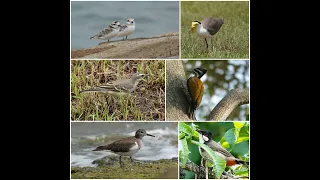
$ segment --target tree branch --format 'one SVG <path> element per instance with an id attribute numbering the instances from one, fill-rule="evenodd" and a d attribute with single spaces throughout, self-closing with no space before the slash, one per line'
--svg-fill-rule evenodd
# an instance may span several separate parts
<path id="1" fill-rule="evenodd" d="M 206 179 L 206 174 L 205 167 L 199 166 L 196 164 L 190 161 L 188 161 L 184 167 L 181 166 L 181 162 L 179 167 L 180 169 L 180 175 L 182 171 L 182 170 L 186 170 L 195 173 L 198 179 Z M 239 177 L 235 176 L 230 173 L 225 172 L 221 175 L 220 179 L 238 179 L 249 178 L 247 177 Z M 215 177 L 214 176 L 214 171 L 213 173 L 212 168 L 209 168 L 208 171 L 209 176 Z"/>
<path id="2" fill-rule="evenodd" d="M 245 88 L 247 89 L 234 89 L 230 90 L 226 96 L 219 102 L 211 112 L 208 117 L 206 121 L 225 121 L 233 110 L 238 106 L 241 105 L 245 104 L 249 104 L 249 88 Z"/>

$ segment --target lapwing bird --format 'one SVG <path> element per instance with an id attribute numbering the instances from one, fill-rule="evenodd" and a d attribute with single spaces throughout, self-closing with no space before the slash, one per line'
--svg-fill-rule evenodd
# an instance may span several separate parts
<path id="1" fill-rule="evenodd" d="M 208 45 L 207 38 L 211 38 L 219 31 L 221 27 L 224 23 L 224 20 L 220 18 L 206 17 L 201 22 L 197 21 L 193 21 L 191 27 L 189 31 L 191 31 L 193 34 L 196 30 L 197 35 L 203 38 L 204 38 L 206 45 L 208 51 Z"/>
<path id="2" fill-rule="evenodd" d="M 249 165 L 249 162 L 244 161 L 236 158 L 227 150 L 222 147 L 221 145 L 216 142 L 212 140 L 212 133 L 208 131 L 197 129 L 197 133 L 198 131 L 200 133 L 205 145 L 206 145 L 214 151 L 218 156 L 226 161 L 226 166 L 240 165 L 241 164 L 247 166 Z M 201 148 L 201 151 L 202 157 L 206 157 L 210 159 L 209 157 L 210 157 L 205 150 Z"/>
<path id="3" fill-rule="evenodd" d="M 109 40 L 117 36 L 120 29 L 120 23 L 118 24 L 111 24 L 106 28 L 97 34 L 91 37 L 90 39 L 97 39 L 104 40 L 108 40 L 109 43 Z"/>
<path id="4" fill-rule="evenodd" d="M 117 36 L 118 37 L 123 37 L 123 41 L 125 36 L 127 40 L 127 36 L 128 36 L 134 32 L 135 28 L 135 22 L 133 18 L 128 18 L 126 22 L 126 24 L 121 25 L 120 28 L 119 32 Z"/>
<path id="5" fill-rule="evenodd" d="M 120 167 L 122 167 L 121 158 L 123 156 L 129 156 L 131 160 L 131 164 L 134 162 L 132 158 L 132 154 L 133 155 L 139 151 L 143 146 L 142 138 L 145 136 L 149 136 L 154 137 L 156 136 L 149 134 L 143 129 L 138 129 L 135 134 L 135 136 L 124 138 L 116 141 L 110 144 L 102 146 L 100 146 L 93 150 L 94 151 L 104 151 L 104 150 L 112 152 L 121 156 L 119 158 Z"/>
<path id="6" fill-rule="evenodd" d="M 149 75 L 145 74 L 144 74 L 137 72 L 133 74 L 130 79 L 122 79 L 110 82 L 104 85 L 102 85 L 98 87 L 80 91 L 80 93 L 89 92 L 99 92 L 106 93 L 112 95 L 118 95 L 116 96 L 122 95 L 126 95 L 133 92 L 137 87 L 141 79 Z"/>

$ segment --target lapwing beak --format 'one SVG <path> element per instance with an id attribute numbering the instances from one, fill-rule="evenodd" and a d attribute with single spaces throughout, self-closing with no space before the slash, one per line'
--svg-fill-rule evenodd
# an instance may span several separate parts
<path id="1" fill-rule="evenodd" d="M 154 137 L 156 136 L 149 134 L 145 134 L 148 136 Z"/>

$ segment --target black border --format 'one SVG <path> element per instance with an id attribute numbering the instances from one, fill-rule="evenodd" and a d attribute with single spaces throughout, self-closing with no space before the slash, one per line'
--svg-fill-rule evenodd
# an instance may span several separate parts
<path id="1" fill-rule="evenodd" d="M 34 76 L 35 84 L 39 85 L 34 87 L 32 96 L 38 98 L 40 103 L 35 103 L 36 105 L 30 106 L 33 110 L 29 119 L 34 122 L 36 131 L 34 131 L 33 140 L 37 145 L 29 148 L 33 148 L 34 155 L 29 154 L 35 164 L 30 167 L 37 177 L 48 177 L 56 179 L 70 179 L 70 1 L 61 1 L 43 2 L 43 6 L 37 6 L 37 16 L 39 28 L 34 28 L 38 35 L 35 37 L 39 38 L 39 44 L 34 50 L 34 55 L 38 56 L 36 63 L 36 67 L 33 71 L 36 75 Z M 40 117 L 39 120 L 33 120 L 35 116 Z M 33 159 L 38 157 L 38 161 Z M 35 59 L 29 59 L 30 62 Z"/>

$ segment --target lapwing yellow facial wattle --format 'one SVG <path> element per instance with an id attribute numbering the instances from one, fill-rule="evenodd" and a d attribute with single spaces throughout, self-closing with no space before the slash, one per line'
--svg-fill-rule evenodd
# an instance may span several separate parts
<path id="1" fill-rule="evenodd" d="M 205 39 L 205 42 L 208 50 L 208 44 L 206 38 L 211 38 L 219 31 L 221 27 L 224 23 L 224 20 L 220 18 L 209 17 L 205 17 L 201 22 L 197 21 L 193 21 L 191 25 L 191 27 L 189 31 L 193 33 L 196 32 L 198 36 L 199 36 Z"/>
<path id="2" fill-rule="evenodd" d="M 238 164 L 242 164 L 248 166 L 249 164 L 250 163 L 236 158 L 228 151 L 221 146 L 221 145 L 216 142 L 212 140 L 212 133 L 208 131 L 197 129 L 197 133 L 198 132 L 202 135 L 200 136 L 203 140 L 205 145 L 206 145 L 214 151 L 218 156 L 226 161 L 226 166 L 232 166 Z M 210 159 L 210 157 L 205 150 L 201 148 L 201 153 L 202 157 L 206 157 Z"/>
<path id="3" fill-rule="evenodd" d="M 124 138 L 116 141 L 110 144 L 102 146 L 100 146 L 93 150 L 94 151 L 102 151 L 104 150 L 112 152 L 121 156 L 119 158 L 120 167 L 122 167 L 121 158 L 123 156 L 129 156 L 131 160 L 131 163 L 134 162 L 132 158 L 132 154 L 133 155 L 139 151 L 143 146 L 142 138 L 145 136 L 149 136 L 154 137 L 156 136 L 149 134 L 143 129 L 138 129 L 135 134 L 135 136 Z"/>

